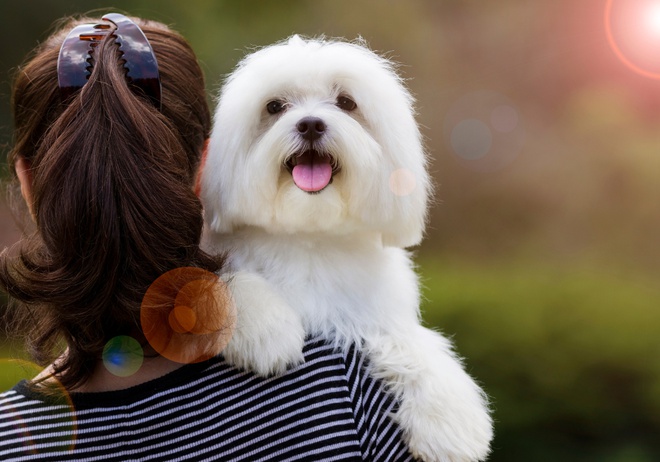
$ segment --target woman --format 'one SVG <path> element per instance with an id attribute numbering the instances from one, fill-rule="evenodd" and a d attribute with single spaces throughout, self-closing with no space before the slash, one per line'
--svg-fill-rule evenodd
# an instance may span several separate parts
<path id="1" fill-rule="evenodd" d="M 318 338 L 307 340 L 304 363 L 279 377 L 263 379 L 229 366 L 217 353 L 227 341 L 233 324 L 232 309 L 215 274 L 222 270 L 222 259 L 205 254 L 199 247 L 202 225 L 201 205 L 193 190 L 197 168 L 211 127 L 202 74 L 192 50 L 181 36 L 159 23 L 110 14 L 98 19 L 74 20 L 39 46 L 17 75 L 13 93 L 15 144 L 9 157 L 37 230 L 19 243 L 17 251 L 5 251 L 0 262 L 0 284 L 14 300 L 13 313 L 16 327 L 27 331 L 27 343 L 35 361 L 47 366 L 42 374 L 0 395 L 0 460 L 146 460 L 169 461 L 226 460 L 407 460 L 411 458 L 388 414 L 395 410 L 395 404 L 369 375 L 358 351 L 340 354 Z"/>

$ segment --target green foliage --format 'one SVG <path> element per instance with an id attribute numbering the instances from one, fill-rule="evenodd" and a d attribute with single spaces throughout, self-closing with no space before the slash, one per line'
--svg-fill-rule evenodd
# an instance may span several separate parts
<path id="1" fill-rule="evenodd" d="M 25 359 L 21 359 L 14 356 L 18 353 L 12 348 L 8 349 L 0 348 L 0 393 L 10 389 L 20 381 L 34 378 L 43 368 Z"/>
<path id="2" fill-rule="evenodd" d="M 660 289 L 653 281 L 627 274 L 617 274 L 602 268 L 542 265 L 536 262 L 495 263 L 488 265 L 470 265 L 465 263 L 425 261 L 421 271 L 425 288 L 424 318 L 428 324 L 453 337 L 459 354 L 465 358 L 468 369 L 482 384 L 491 397 L 496 423 L 496 437 L 492 461 L 635 461 L 658 460 L 660 452 L 657 436 L 660 431 L 660 365 L 657 360 L 660 349 Z"/>

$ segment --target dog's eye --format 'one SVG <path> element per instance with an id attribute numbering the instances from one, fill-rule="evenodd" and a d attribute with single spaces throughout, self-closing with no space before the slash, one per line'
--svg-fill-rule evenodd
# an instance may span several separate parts
<path id="1" fill-rule="evenodd" d="M 267 103 L 266 108 L 269 114 L 276 114 L 284 110 L 285 106 L 283 101 L 278 100 L 274 100 Z"/>
<path id="2" fill-rule="evenodd" d="M 349 112 L 354 110 L 357 108 L 357 104 L 351 99 L 345 96 L 339 96 L 337 99 L 336 105 L 341 109 Z"/>

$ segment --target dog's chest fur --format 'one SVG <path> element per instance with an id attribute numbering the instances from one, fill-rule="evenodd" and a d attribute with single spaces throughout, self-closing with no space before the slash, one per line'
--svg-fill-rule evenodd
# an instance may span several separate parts
<path id="1" fill-rule="evenodd" d="M 260 229 L 247 227 L 236 231 L 230 235 L 222 234 L 211 238 L 214 243 L 222 243 L 222 250 L 229 250 L 231 269 L 258 273 L 271 283 L 273 289 L 292 307 L 300 314 L 309 334 L 320 333 L 335 337 L 338 342 L 359 342 L 371 331 L 378 330 L 381 323 L 397 322 L 397 318 L 417 318 L 418 296 L 417 279 L 407 252 L 399 248 L 383 247 L 377 234 L 373 233 L 360 235 L 340 236 L 321 234 L 271 234 Z"/>

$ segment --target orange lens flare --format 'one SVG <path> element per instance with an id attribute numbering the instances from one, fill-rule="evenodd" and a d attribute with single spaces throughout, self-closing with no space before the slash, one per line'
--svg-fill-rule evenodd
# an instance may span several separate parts
<path id="1" fill-rule="evenodd" d="M 640 75 L 654 79 L 660 79 L 660 0 L 608 0 L 605 9 L 605 29 L 609 45 L 619 60 L 630 69 Z"/>
<path id="2" fill-rule="evenodd" d="M 235 324 L 235 307 L 226 285 L 217 275 L 202 269 L 186 267 L 169 271 L 157 279 L 145 293 L 141 309 L 141 322 L 144 335 L 152 348 L 162 356 L 179 363 L 191 363 L 204 361 L 220 353 L 230 340 Z"/>

